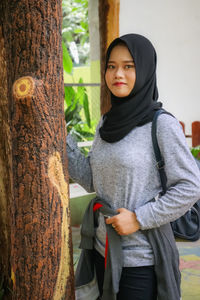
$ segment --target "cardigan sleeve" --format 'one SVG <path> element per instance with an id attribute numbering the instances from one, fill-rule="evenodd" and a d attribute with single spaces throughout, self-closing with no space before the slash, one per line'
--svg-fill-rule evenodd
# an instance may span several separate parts
<path id="1" fill-rule="evenodd" d="M 93 192 L 94 190 L 92 178 L 92 172 L 90 162 L 90 156 L 91 152 L 90 151 L 87 157 L 86 157 L 81 153 L 76 143 L 73 138 L 69 133 L 66 140 L 67 145 L 68 165 L 69 176 L 78 183 L 89 192 Z"/>
<path id="2" fill-rule="evenodd" d="M 136 215 L 142 230 L 158 227 L 175 220 L 186 213 L 191 206 L 198 200 L 200 199 L 200 171 L 192 155 L 188 146 L 180 124 L 176 119 L 171 116 L 164 114 L 158 117 L 157 126 L 157 137 L 160 150 L 165 162 L 165 170 L 167 177 L 167 191 L 164 195 L 157 198 L 158 200 L 150 201 L 135 210 Z"/>

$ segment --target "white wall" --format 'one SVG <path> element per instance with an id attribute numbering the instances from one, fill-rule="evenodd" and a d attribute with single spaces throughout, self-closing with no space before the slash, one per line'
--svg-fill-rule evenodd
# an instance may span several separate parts
<path id="1" fill-rule="evenodd" d="M 160 99 L 163 103 L 165 108 L 174 113 L 177 118 L 185 122 L 186 126 L 186 133 L 191 133 L 191 121 L 200 120 L 200 0 L 124 0 L 120 0 L 120 35 L 128 33 L 139 33 L 149 38 L 154 45 L 158 56 L 158 67 L 157 71 L 158 87 Z"/>

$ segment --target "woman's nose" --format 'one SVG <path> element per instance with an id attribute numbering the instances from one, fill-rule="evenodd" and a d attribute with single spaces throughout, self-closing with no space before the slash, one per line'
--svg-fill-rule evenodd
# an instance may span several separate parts
<path id="1" fill-rule="evenodd" d="M 115 78 L 119 78 L 123 77 L 123 72 L 122 68 L 117 68 L 115 74 Z"/>

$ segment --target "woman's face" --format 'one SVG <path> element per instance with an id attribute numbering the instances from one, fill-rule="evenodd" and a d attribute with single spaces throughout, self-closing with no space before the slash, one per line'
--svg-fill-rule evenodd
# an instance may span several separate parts
<path id="1" fill-rule="evenodd" d="M 135 84 L 136 78 L 136 72 L 134 62 L 132 57 L 128 49 L 125 45 L 117 45 L 112 49 L 108 62 L 105 77 L 106 83 L 109 89 L 112 93 L 114 95 L 118 97 L 124 97 L 128 96 L 131 92 Z"/>

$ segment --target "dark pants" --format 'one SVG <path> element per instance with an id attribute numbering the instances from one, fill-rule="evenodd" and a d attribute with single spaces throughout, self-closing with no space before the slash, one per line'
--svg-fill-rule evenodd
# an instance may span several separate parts
<path id="1" fill-rule="evenodd" d="M 157 285 L 155 272 L 153 266 L 146 266 L 144 267 L 125 267 L 122 269 L 122 273 L 119 288 L 119 292 L 117 295 L 117 300 L 157 300 Z M 94 249 L 94 261 L 95 265 L 98 285 L 101 297 L 103 291 L 104 271 L 104 258 Z"/>

